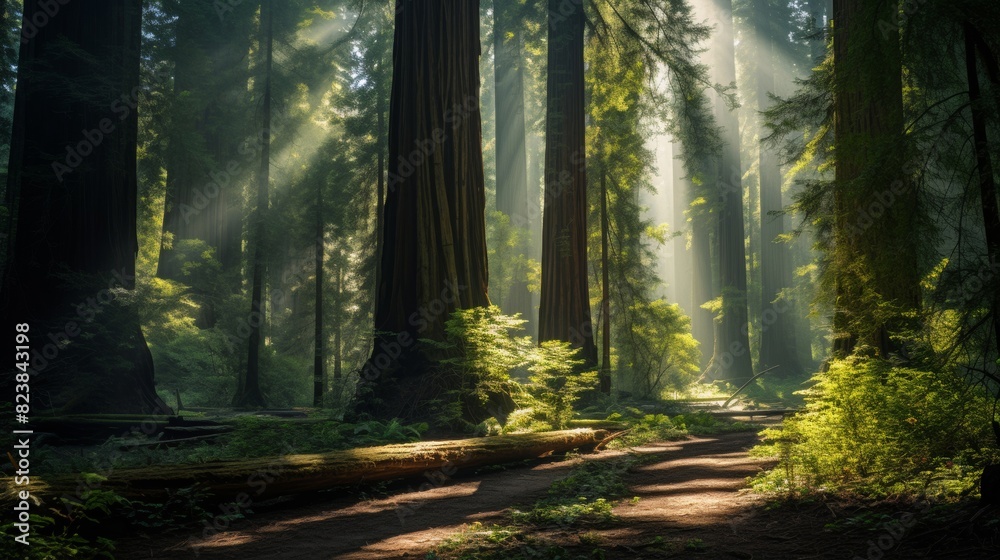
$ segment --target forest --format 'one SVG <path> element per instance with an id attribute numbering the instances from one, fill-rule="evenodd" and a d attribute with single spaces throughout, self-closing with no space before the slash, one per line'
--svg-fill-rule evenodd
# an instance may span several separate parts
<path id="1" fill-rule="evenodd" d="M 1000 2 L 995 0 L 0 0 L 0 304 L 9 354 L 1 369 L 0 559 L 423 559 L 427 560 L 1000 558 Z"/>

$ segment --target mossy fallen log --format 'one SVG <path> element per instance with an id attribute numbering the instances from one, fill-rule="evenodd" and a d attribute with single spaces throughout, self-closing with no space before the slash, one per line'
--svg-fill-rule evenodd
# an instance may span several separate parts
<path id="1" fill-rule="evenodd" d="M 444 441 L 431 441 L 342 450 L 316 454 L 296 454 L 294 449 L 281 446 L 281 442 L 274 442 L 276 456 L 232 461 L 222 461 L 185 465 L 168 465 L 114 470 L 99 484 L 83 484 L 80 476 L 49 477 L 44 481 L 33 475 L 30 490 L 35 497 L 71 497 L 88 488 L 113 491 L 126 498 L 155 502 L 165 497 L 172 490 L 196 486 L 220 501 L 241 501 L 243 493 L 254 500 L 353 485 L 419 476 L 428 471 L 439 471 L 448 476 L 464 469 L 540 457 L 549 453 L 592 449 L 609 434 L 602 430 L 579 429 L 539 433 L 518 434 Z M 11 490 L 24 490 L 24 486 L 10 487 L 11 478 L 1 481 L 3 501 L 10 500 Z"/>

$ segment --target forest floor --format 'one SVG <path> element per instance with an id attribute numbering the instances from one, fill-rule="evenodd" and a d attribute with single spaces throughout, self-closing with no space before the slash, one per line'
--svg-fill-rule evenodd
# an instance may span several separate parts
<path id="1" fill-rule="evenodd" d="M 649 444 L 631 450 L 646 455 L 644 462 L 629 473 L 625 481 L 636 500 L 623 500 L 613 509 L 618 521 L 580 528 L 533 528 L 530 541 L 561 546 L 575 558 L 781 559 L 998 558 L 980 548 L 954 549 L 952 540 L 924 539 L 921 525 L 850 528 L 852 516 L 873 511 L 866 505 L 822 502 L 777 504 L 746 490 L 747 478 L 771 465 L 768 461 L 749 457 L 746 451 L 757 442 L 756 434 L 744 432 Z M 422 491 L 397 487 L 386 495 L 361 500 L 331 493 L 327 499 L 314 496 L 310 502 L 291 502 L 236 522 L 226 531 L 202 540 L 201 535 L 134 537 L 120 542 L 116 555 L 119 559 L 187 559 L 196 557 L 211 560 L 296 559 L 336 559 L 355 560 L 420 559 L 473 524 L 509 523 L 510 507 L 526 507 L 546 495 L 548 488 L 584 460 L 601 461 L 623 456 L 624 451 L 605 451 L 597 455 L 541 461 L 530 466 L 485 473 L 458 473 L 449 481 Z M 919 522 L 920 508 L 901 504 L 880 509 L 886 516 L 909 512 Z M 526 553 L 522 545 L 516 557 L 537 557 Z M 843 528 L 830 531 L 828 524 L 838 524 Z M 538 558 L 556 558 L 539 552 Z"/>

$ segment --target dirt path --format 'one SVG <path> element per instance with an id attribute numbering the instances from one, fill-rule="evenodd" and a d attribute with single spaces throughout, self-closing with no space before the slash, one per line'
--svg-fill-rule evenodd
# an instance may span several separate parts
<path id="1" fill-rule="evenodd" d="M 756 442 L 755 434 L 742 433 L 653 444 L 637 450 L 654 455 L 654 460 L 633 472 L 628 481 L 639 502 L 624 502 L 614 510 L 622 522 L 590 532 L 608 558 L 638 558 L 835 559 L 866 558 L 865 540 L 850 539 L 823 530 L 823 525 L 833 519 L 833 512 L 816 505 L 799 515 L 789 507 L 767 512 L 760 498 L 744 491 L 746 480 L 768 464 L 747 456 L 746 450 Z M 426 552 L 470 522 L 503 521 L 506 507 L 530 504 L 543 495 L 552 483 L 567 474 L 580 458 L 494 473 L 458 478 L 444 486 L 419 492 L 407 492 L 359 503 L 342 498 L 281 511 L 263 512 L 225 532 L 204 540 L 159 537 L 153 540 L 136 539 L 120 544 L 120 559 L 185 559 L 197 557 L 213 560 L 296 559 L 383 560 L 401 558 L 423 558 Z M 568 546 L 581 546 L 578 534 L 550 529 L 543 537 Z M 606 451 L 597 460 L 615 455 Z"/>

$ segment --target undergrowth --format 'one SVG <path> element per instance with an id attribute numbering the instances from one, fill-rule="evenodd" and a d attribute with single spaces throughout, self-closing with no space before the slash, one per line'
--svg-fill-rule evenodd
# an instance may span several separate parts
<path id="1" fill-rule="evenodd" d="M 972 385 L 955 372 L 932 372 L 896 366 L 881 360 L 853 358 L 833 363 L 828 372 L 815 375 L 813 387 L 803 392 L 806 402 L 805 411 L 785 421 L 782 427 L 763 431 L 764 442 L 753 450 L 752 455 L 778 458 L 778 466 L 757 476 L 751 483 L 756 490 L 795 496 L 812 493 L 854 494 L 875 499 L 896 496 L 919 496 L 944 500 L 976 495 L 979 475 L 984 465 L 1000 460 L 989 430 L 992 401 L 981 386 Z"/>

